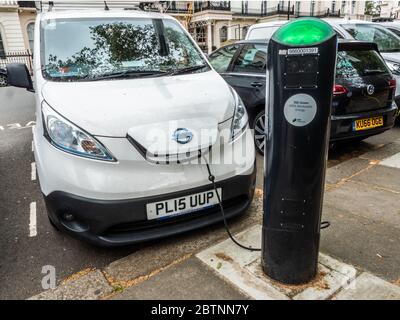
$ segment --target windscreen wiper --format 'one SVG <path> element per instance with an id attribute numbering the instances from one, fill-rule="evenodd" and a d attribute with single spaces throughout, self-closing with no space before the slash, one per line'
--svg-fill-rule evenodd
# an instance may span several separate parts
<path id="1" fill-rule="evenodd" d="M 170 73 L 170 75 L 174 75 L 188 73 L 198 70 L 208 67 L 208 65 L 204 64 L 200 65 L 199 65 L 188 67 L 183 68 L 175 70 Z"/>
<path id="2" fill-rule="evenodd" d="M 161 76 L 167 74 L 167 72 L 162 71 L 158 70 L 144 71 L 130 70 L 126 70 L 128 71 L 118 72 L 108 73 L 101 76 L 95 77 L 88 79 L 90 81 L 95 81 L 107 79 L 130 78 L 132 77 L 136 78 L 152 76 Z"/>
<path id="3" fill-rule="evenodd" d="M 377 74 L 383 73 L 385 72 L 379 69 L 367 69 L 362 72 L 366 75 Z"/>

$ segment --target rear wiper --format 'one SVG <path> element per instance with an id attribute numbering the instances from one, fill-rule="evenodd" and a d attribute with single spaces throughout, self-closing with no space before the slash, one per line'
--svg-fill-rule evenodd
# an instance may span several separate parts
<path id="1" fill-rule="evenodd" d="M 208 67 L 206 64 L 201 64 L 203 65 L 199 65 L 188 67 L 183 68 L 172 71 L 169 75 L 174 75 L 188 73 L 198 70 Z"/>
<path id="2" fill-rule="evenodd" d="M 379 69 L 367 69 L 368 70 L 364 70 L 363 74 L 364 72 L 365 75 L 374 74 L 384 73 L 385 72 Z"/>
<path id="3" fill-rule="evenodd" d="M 128 71 L 110 73 L 100 76 L 88 79 L 90 81 L 94 81 L 108 79 L 126 78 L 135 77 L 159 76 L 161 76 L 166 74 L 168 73 L 163 71 L 157 70 L 146 71 L 126 70 Z"/>

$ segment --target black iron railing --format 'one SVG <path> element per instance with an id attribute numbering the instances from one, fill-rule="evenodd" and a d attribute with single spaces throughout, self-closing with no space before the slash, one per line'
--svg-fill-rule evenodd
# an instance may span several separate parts
<path id="1" fill-rule="evenodd" d="M 233 12 L 233 15 L 238 16 L 254 16 L 265 17 L 277 15 L 293 15 L 294 13 L 294 6 L 285 6 L 278 4 L 277 6 L 266 8 L 260 7 L 260 9 L 253 9 L 255 8 L 242 10 L 241 12 Z"/>
<path id="2" fill-rule="evenodd" d="M 323 18 L 324 17 L 341 17 L 341 10 L 333 11 L 329 9 L 322 11 L 313 11 L 315 12 L 310 11 L 304 12 L 296 11 L 294 6 L 283 6 L 278 4 L 277 6 L 266 8 L 242 10 L 241 12 L 233 12 L 233 15 L 238 16 L 252 16 L 267 17 L 277 15 L 286 15 L 290 17 L 310 17 L 310 16 Z"/>
<path id="3" fill-rule="evenodd" d="M 231 6 L 230 1 L 195 1 L 194 4 L 194 12 L 199 12 L 207 10 L 225 11 L 229 11 L 231 10 Z"/>
<path id="4" fill-rule="evenodd" d="M 322 18 L 327 17 L 341 17 L 341 10 L 333 11 L 332 11 L 329 9 L 328 9 L 324 11 L 308 12 L 294 12 L 294 16 L 297 17 L 309 17 L 309 16 Z"/>
<path id="5" fill-rule="evenodd" d="M 0 68 L 6 69 L 7 64 L 12 63 L 25 63 L 27 67 L 31 74 L 33 70 L 33 68 L 32 55 L 29 50 L 25 50 L 27 51 L 17 51 L 9 52 L 0 55 Z"/>

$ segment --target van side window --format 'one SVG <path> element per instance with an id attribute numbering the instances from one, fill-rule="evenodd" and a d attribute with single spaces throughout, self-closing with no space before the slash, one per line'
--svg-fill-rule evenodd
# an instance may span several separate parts
<path id="1" fill-rule="evenodd" d="M 245 45 L 237 58 L 234 63 L 233 72 L 252 73 L 264 73 L 266 70 L 266 57 L 267 47 L 264 45 L 250 44 L 252 45 Z"/>
<path id="2" fill-rule="evenodd" d="M 209 59 L 211 64 L 217 72 L 226 72 L 228 68 L 235 53 L 239 47 L 239 45 L 232 45 L 221 48 L 220 50 L 219 50 L 213 53 L 209 56 Z"/>

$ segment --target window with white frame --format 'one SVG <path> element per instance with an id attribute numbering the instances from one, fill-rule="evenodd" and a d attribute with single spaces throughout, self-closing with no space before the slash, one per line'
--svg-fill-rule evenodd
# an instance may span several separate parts
<path id="1" fill-rule="evenodd" d="M 228 27 L 224 26 L 220 28 L 220 41 L 221 43 L 226 42 L 228 37 L 227 36 L 227 28 Z"/>
<path id="2" fill-rule="evenodd" d="M 30 52 L 33 53 L 34 45 L 34 26 L 35 26 L 34 22 L 32 22 L 27 25 L 27 33 L 29 45 Z"/>
<path id="3" fill-rule="evenodd" d="M 3 58 L 4 60 L 5 56 L 5 46 L 3 40 L 1 29 L 0 27 L 0 58 Z"/>

